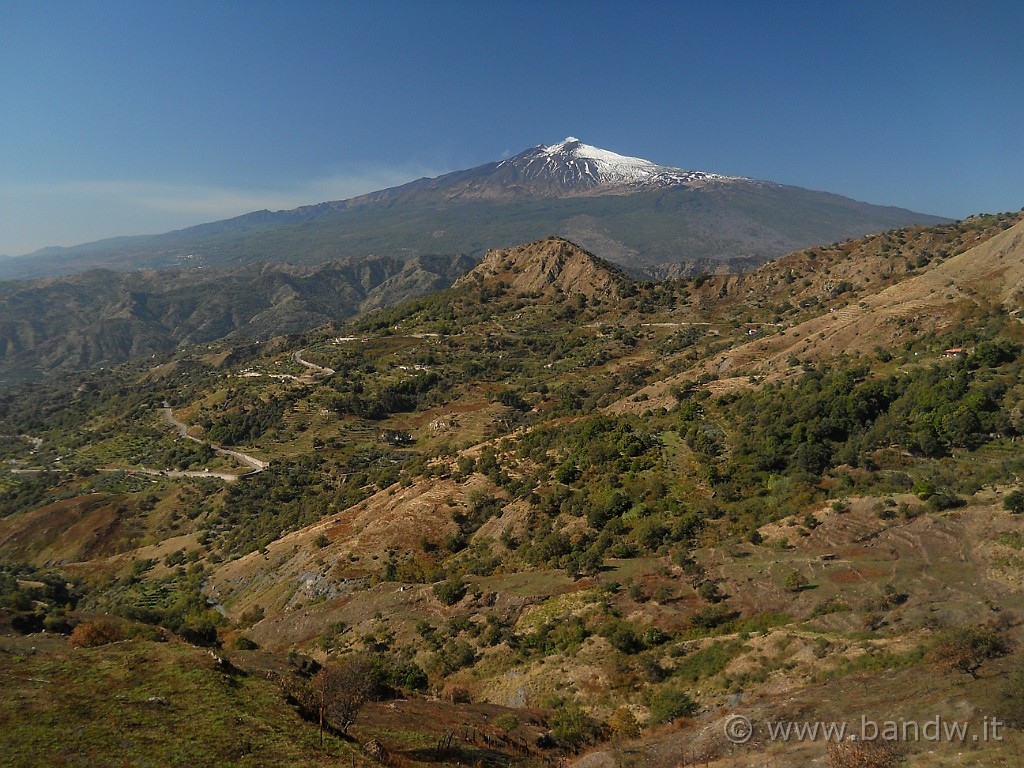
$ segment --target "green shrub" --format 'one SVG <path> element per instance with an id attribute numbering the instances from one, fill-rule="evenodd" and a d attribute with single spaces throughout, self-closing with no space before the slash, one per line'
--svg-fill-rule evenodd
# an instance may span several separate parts
<path id="1" fill-rule="evenodd" d="M 594 735 L 594 727 L 583 711 L 577 704 L 571 703 L 557 709 L 550 721 L 552 739 L 561 747 L 574 753 L 578 752 L 581 746 L 591 740 Z"/>
<path id="2" fill-rule="evenodd" d="M 1015 490 L 1006 496 L 1004 500 L 1004 509 L 1013 514 L 1024 514 L 1024 493 L 1020 490 Z"/>
<path id="3" fill-rule="evenodd" d="M 393 687 L 406 691 L 421 691 L 426 690 L 429 681 L 426 672 L 415 663 L 410 661 L 402 661 L 392 664 L 386 671 L 385 678 L 387 683 Z"/>
<path id="4" fill-rule="evenodd" d="M 698 596 L 703 600 L 710 603 L 716 603 L 721 601 L 724 597 L 721 592 L 718 583 L 713 580 L 707 579 L 700 583 L 697 589 Z"/>
<path id="5" fill-rule="evenodd" d="M 728 608 L 720 604 L 703 607 L 695 612 L 690 618 L 691 623 L 694 627 L 705 630 L 712 630 L 726 623 L 732 619 L 734 615 Z"/>
<path id="6" fill-rule="evenodd" d="M 698 706 L 685 691 L 675 688 L 668 687 L 657 690 L 652 696 L 650 701 L 651 719 L 652 724 L 671 722 L 679 718 L 693 716 L 698 710 Z"/>
<path id="7" fill-rule="evenodd" d="M 935 492 L 928 500 L 928 507 L 934 511 L 941 511 L 961 507 L 965 505 L 965 501 L 956 495 L 943 492 Z"/>
<path id="8" fill-rule="evenodd" d="M 703 678 L 710 677 L 722 671 L 732 659 L 742 652 L 744 645 L 739 641 L 727 641 L 715 643 L 692 653 L 681 659 L 674 672 L 674 676 L 689 682 L 696 682 Z"/>
<path id="9" fill-rule="evenodd" d="M 786 577 L 784 586 L 787 591 L 795 593 L 802 591 L 809 586 L 809 581 L 807 577 L 797 571 L 793 571 Z"/>
<path id="10" fill-rule="evenodd" d="M 444 605 L 451 606 L 459 602 L 466 595 L 467 589 L 466 583 L 460 577 L 453 577 L 434 585 L 433 590 L 434 594 Z"/>
<path id="11" fill-rule="evenodd" d="M 493 721 L 494 725 L 506 734 L 511 732 L 518 728 L 520 721 L 516 714 L 508 712 L 497 716 Z"/>

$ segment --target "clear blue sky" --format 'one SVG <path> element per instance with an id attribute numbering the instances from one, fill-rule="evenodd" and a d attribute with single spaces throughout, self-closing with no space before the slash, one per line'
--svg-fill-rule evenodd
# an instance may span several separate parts
<path id="1" fill-rule="evenodd" d="M 474 166 L 571 135 L 603 148 L 679 167 L 757 177 L 953 217 L 1024 207 L 1024 4 L 1016 0 L 806 2 L 703 0 L 668 2 L 448 2 L 437 0 L 330 2 L 107 1 L 63 2 L 0 0 L 0 253 L 19 254 L 50 244 L 68 245 L 115 235 L 164 231 L 264 208 L 276 209 L 346 197 L 428 175 Z"/>

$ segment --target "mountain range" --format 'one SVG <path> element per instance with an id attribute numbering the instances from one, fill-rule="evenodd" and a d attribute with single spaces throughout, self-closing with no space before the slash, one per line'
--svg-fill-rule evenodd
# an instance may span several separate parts
<path id="1" fill-rule="evenodd" d="M 551 146 L 540 145 L 507 159 L 349 199 L 275 212 L 263 211 L 160 235 L 117 238 L 70 248 L 48 248 L 26 257 L 0 260 L 0 318 L 0 382 L 51 371 L 110 364 L 171 349 L 178 344 L 210 342 L 225 338 L 267 339 L 274 335 L 300 332 L 378 306 L 447 287 L 487 251 L 556 236 L 571 240 L 635 278 L 658 279 L 705 272 L 745 270 L 800 247 L 819 245 L 905 225 L 939 222 L 938 218 L 764 181 L 668 167 L 590 146 L 572 137 Z"/>
<path id="2" fill-rule="evenodd" d="M 339 260 L 310 265 L 254 263 L 233 269 L 177 269 L 116 272 L 100 268 L 77 274 L 29 281 L 0 281 L 0 382 L 51 371 L 108 365 L 169 350 L 179 345 L 206 343 L 223 339 L 256 340 L 297 333 L 377 307 L 445 288 L 473 265 L 465 256 L 419 256 L 404 260 L 391 257 Z"/>
<path id="3" fill-rule="evenodd" d="M 440 253 L 459 253 L 478 259 L 488 248 L 505 248 L 553 235 L 565 237 L 639 276 L 654 277 L 690 272 L 751 268 L 803 246 L 818 245 L 912 224 L 940 223 L 944 219 L 897 208 L 872 205 L 836 195 L 768 182 L 668 167 L 591 146 L 571 137 L 557 144 L 530 148 L 510 158 L 348 199 L 274 212 L 265 210 L 159 235 L 115 238 L 68 248 L 47 248 L 28 256 L 0 261 L 0 279 L 22 279 L 100 268 L 123 270 L 206 266 L 220 268 L 258 261 L 311 264 L 342 258 L 363 258 L 373 255 L 401 258 Z"/>

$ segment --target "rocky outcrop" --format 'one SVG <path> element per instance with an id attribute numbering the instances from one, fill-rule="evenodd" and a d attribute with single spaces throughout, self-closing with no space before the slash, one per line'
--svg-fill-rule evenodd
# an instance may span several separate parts
<path id="1" fill-rule="evenodd" d="M 523 294 L 550 294 L 583 295 L 589 298 L 620 298 L 629 292 L 633 282 L 616 267 L 586 251 L 568 240 L 553 237 L 510 249 L 489 251 L 476 267 L 456 282 L 456 287 L 467 285 L 502 285 L 512 292 Z"/>

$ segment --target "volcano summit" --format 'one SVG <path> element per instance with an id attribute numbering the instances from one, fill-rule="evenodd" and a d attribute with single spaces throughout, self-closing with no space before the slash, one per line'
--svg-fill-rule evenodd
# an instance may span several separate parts
<path id="1" fill-rule="evenodd" d="M 534 146 L 510 158 L 348 199 L 274 212 L 266 210 L 160 235 L 119 238 L 63 249 L 44 249 L 28 257 L 0 261 L 0 278 L 25 278 L 80 271 L 98 267 L 121 270 L 178 267 L 223 267 L 258 261 L 314 264 L 341 258 L 360 259 L 373 255 L 406 259 L 424 255 L 461 253 L 478 260 L 490 248 L 504 248 L 553 236 L 564 237 L 642 277 L 657 277 L 688 272 L 749 269 L 791 251 L 909 225 L 942 223 L 945 219 L 896 208 L 878 206 L 835 195 L 766 181 L 670 167 L 592 146 L 571 136 L 558 144 Z"/>

